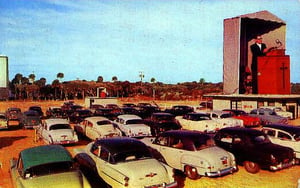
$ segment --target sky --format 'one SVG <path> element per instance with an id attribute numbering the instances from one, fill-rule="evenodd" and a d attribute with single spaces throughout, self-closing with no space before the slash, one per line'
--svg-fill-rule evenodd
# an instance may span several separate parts
<path id="1" fill-rule="evenodd" d="M 98 76 L 102 76 L 105 81 L 111 81 L 114 76 L 120 81 L 140 82 L 139 74 L 144 73 L 143 81 L 150 82 L 152 77 L 158 82 L 174 84 L 182 82 L 199 81 L 202 77 L 207 82 L 223 82 L 223 20 L 241 15 L 266 10 L 285 21 L 287 25 L 286 40 L 286 53 L 291 59 L 291 82 L 300 82 L 300 0 L 178 0 L 27 0 L 0 0 L 0 54 L 9 57 L 9 77 L 11 81 L 18 72 L 27 77 L 32 73 L 36 75 L 36 80 L 43 77 L 50 83 L 57 78 L 57 73 L 63 73 L 65 81 L 80 79 L 81 80 L 97 80 Z"/>

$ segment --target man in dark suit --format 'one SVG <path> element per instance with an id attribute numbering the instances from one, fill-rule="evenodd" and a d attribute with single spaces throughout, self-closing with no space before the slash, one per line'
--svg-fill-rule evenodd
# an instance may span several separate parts
<path id="1" fill-rule="evenodd" d="M 266 44 L 262 43 L 262 38 L 261 36 L 257 36 L 255 40 L 255 43 L 250 46 L 252 54 L 252 62 L 251 66 L 252 78 L 252 92 L 253 94 L 257 94 L 258 92 L 257 75 L 257 57 L 261 56 L 265 56 L 267 49 Z"/>

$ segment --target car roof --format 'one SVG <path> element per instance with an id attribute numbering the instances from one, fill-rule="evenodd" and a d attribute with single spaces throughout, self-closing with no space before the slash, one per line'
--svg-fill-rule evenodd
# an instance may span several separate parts
<path id="1" fill-rule="evenodd" d="M 192 139 L 197 137 L 198 139 L 200 135 L 201 136 L 205 136 L 210 137 L 210 136 L 206 134 L 199 131 L 185 130 L 169 130 L 171 131 L 166 131 L 160 134 L 162 136 L 166 136 L 164 137 L 170 136 L 176 138 L 190 138 Z"/>
<path id="2" fill-rule="evenodd" d="M 101 121 L 105 120 L 110 121 L 108 118 L 100 116 L 91 116 L 93 117 L 88 117 L 84 119 L 93 123 L 98 123 L 96 122 Z"/>
<path id="3" fill-rule="evenodd" d="M 57 124 L 69 124 L 68 120 L 60 118 L 53 118 L 49 119 L 46 119 L 45 121 L 48 125 Z"/>
<path id="4" fill-rule="evenodd" d="M 136 119 L 142 119 L 142 118 L 136 115 L 130 114 L 122 114 L 124 115 L 119 115 L 118 118 L 121 118 L 125 120 Z"/>
<path id="5" fill-rule="evenodd" d="M 142 142 L 134 138 L 122 137 L 116 137 L 112 138 L 108 138 L 96 140 L 94 144 L 97 146 L 102 146 L 106 148 L 112 155 L 116 154 L 120 152 L 133 151 L 139 151 L 139 150 L 143 151 L 147 150 L 148 152 L 147 146 Z"/>
<path id="6" fill-rule="evenodd" d="M 252 129 L 240 127 L 226 127 L 228 128 L 223 128 L 218 131 L 218 132 L 222 133 L 220 132 L 227 132 L 233 134 L 242 134 L 252 136 L 265 134 L 263 132 L 255 129 Z"/>
<path id="7" fill-rule="evenodd" d="M 271 124 L 263 126 L 266 127 L 282 130 L 285 131 L 291 134 L 300 133 L 300 126 L 285 125 L 279 124 Z"/>
<path id="8" fill-rule="evenodd" d="M 47 164 L 51 163 L 68 161 L 72 162 L 72 158 L 70 154 L 63 146 L 59 145 L 46 145 L 42 146 L 39 146 L 26 149 L 20 152 L 20 155 L 23 161 L 23 163 L 24 169 L 28 169 L 34 166 L 37 166 L 43 164 Z"/>
<path id="9" fill-rule="evenodd" d="M 175 116 L 173 114 L 165 112 L 156 112 L 151 115 L 155 116 Z"/>

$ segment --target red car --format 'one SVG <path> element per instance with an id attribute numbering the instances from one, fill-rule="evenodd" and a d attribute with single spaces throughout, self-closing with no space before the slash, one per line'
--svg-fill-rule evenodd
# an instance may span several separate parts
<path id="1" fill-rule="evenodd" d="M 259 118 L 258 117 L 254 117 L 250 116 L 246 112 L 242 110 L 229 109 L 225 109 L 222 111 L 226 111 L 232 113 L 232 117 L 234 118 L 243 120 L 245 128 L 246 127 L 252 127 L 259 126 L 261 123 Z"/>

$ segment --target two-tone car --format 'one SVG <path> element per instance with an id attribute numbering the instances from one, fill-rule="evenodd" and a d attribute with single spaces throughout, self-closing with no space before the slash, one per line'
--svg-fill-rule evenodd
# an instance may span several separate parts
<path id="1" fill-rule="evenodd" d="M 271 171 L 275 171 L 290 167 L 295 164 L 295 154 L 292 148 L 282 146 L 272 143 L 266 134 L 260 130 L 244 128 L 236 127 L 227 127 L 229 128 L 224 128 L 218 131 L 214 137 L 216 145 L 234 154 L 238 163 L 239 164 L 244 166 L 246 170 L 250 173 L 256 173 L 260 171 L 260 169 L 266 169 Z"/>
<path id="2" fill-rule="evenodd" d="M 297 160 L 298 165 L 300 161 L 300 126 L 287 125 L 277 124 L 268 124 L 270 125 L 265 125 L 262 130 L 265 133 L 269 136 L 269 138 L 273 143 L 292 148 L 295 152 Z"/>
<path id="3" fill-rule="evenodd" d="M 76 131 L 77 135 L 85 136 L 92 140 L 95 140 L 101 138 L 115 137 L 119 137 L 122 136 L 122 132 L 107 118 L 99 116 L 93 116 L 95 117 L 90 117 L 86 118 L 81 122 L 78 124 L 74 125 L 74 130 Z"/>
<path id="4" fill-rule="evenodd" d="M 112 138 L 100 139 L 90 143 L 83 149 L 75 149 L 75 159 L 80 165 L 80 167 L 86 171 L 90 170 L 89 174 L 93 173 L 98 174 L 106 183 L 108 187 L 117 188 L 125 187 L 128 188 L 177 188 L 177 183 L 174 179 L 173 169 L 166 165 L 158 161 L 152 157 L 146 145 L 137 139 L 125 137 L 119 137 L 117 138 Z"/>
<path id="5" fill-rule="evenodd" d="M 121 130 L 123 135 L 129 137 L 140 137 L 151 136 L 151 131 L 150 127 L 145 124 L 143 119 L 140 117 L 136 115 L 128 114 L 123 114 L 125 115 L 120 115 L 113 121 L 116 126 Z"/>
<path id="6" fill-rule="evenodd" d="M 260 118 L 251 116 L 246 112 L 244 110 L 232 109 L 225 109 L 222 111 L 229 112 L 232 114 L 232 117 L 238 119 L 242 120 L 245 127 L 257 127 L 261 125 Z"/>
<path id="7" fill-rule="evenodd" d="M 244 124 L 243 120 L 237 119 L 232 117 L 232 114 L 229 112 L 227 112 L 219 110 L 214 110 L 206 112 L 211 118 L 219 123 L 219 129 L 227 127 L 243 127 L 244 125 Z"/>
<path id="8" fill-rule="evenodd" d="M 219 128 L 220 130 L 219 122 L 211 119 L 211 118 L 208 114 L 199 112 L 191 112 L 193 113 L 188 113 L 182 116 L 177 116 L 176 118 L 179 122 L 183 129 L 190 130 L 195 130 L 205 132 L 216 132 Z"/>
<path id="9" fill-rule="evenodd" d="M 154 139 L 147 138 L 141 139 L 147 146 L 148 144 L 150 150 L 154 157 L 163 162 L 167 164 L 173 168 L 183 171 L 188 178 L 193 179 L 197 179 L 203 176 L 214 177 L 222 176 L 236 172 L 238 170 L 236 164 L 234 155 L 215 145 L 214 141 L 210 135 L 198 131 L 180 130 L 173 130 L 164 132 L 159 135 Z"/>
<path id="10" fill-rule="evenodd" d="M 66 119 L 56 118 L 52 118 L 54 119 L 46 119 L 42 124 L 42 125 L 37 128 L 37 134 L 38 138 L 42 139 L 45 143 L 50 144 L 64 144 L 62 145 L 69 144 L 74 144 L 78 142 L 78 137 L 76 133 L 71 127 L 69 123 Z"/>
<path id="11" fill-rule="evenodd" d="M 38 146 L 22 150 L 19 154 L 18 158 L 13 158 L 10 162 L 10 171 L 12 183 L 14 188 L 45 188 L 43 187 L 52 188 L 92 188 L 86 178 L 76 166 L 70 154 L 63 146 L 57 145 L 45 145 L 43 146 Z"/>

